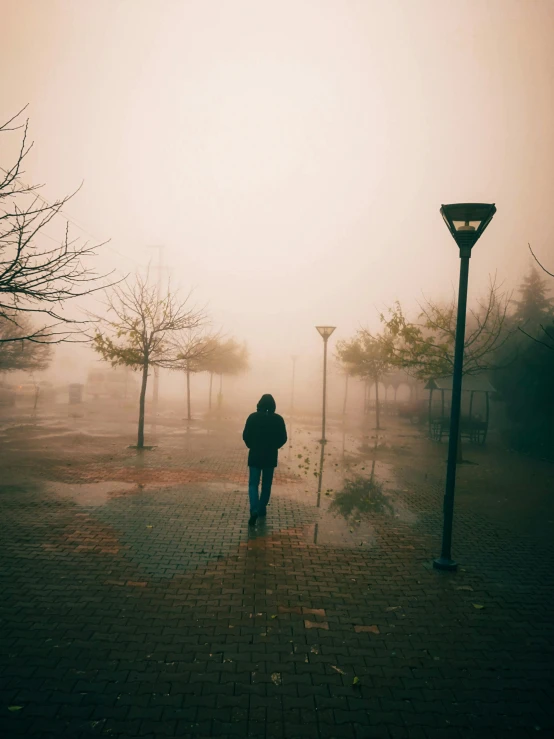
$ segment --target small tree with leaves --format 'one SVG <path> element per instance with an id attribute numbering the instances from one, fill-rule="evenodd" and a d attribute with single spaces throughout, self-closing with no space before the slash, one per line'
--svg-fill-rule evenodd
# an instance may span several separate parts
<path id="1" fill-rule="evenodd" d="M 454 297 L 449 303 L 427 300 L 420 304 L 420 312 L 415 322 L 407 319 L 399 302 L 380 316 L 385 328 L 380 339 L 393 365 L 406 371 L 409 375 L 424 381 L 452 376 L 454 364 L 454 352 L 456 331 L 457 305 Z M 513 335 L 507 319 L 510 297 L 501 291 L 493 278 L 486 297 L 478 301 L 476 308 L 469 311 L 464 342 L 463 375 L 477 375 L 497 368 L 496 358 L 499 351 Z M 458 461 L 462 461 L 462 445 L 458 443 Z"/>
<path id="2" fill-rule="evenodd" d="M 390 359 L 386 345 L 367 331 L 362 329 L 351 340 L 345 340 L 337 342 L 336 354 L 339 361 L 346 371 L 374 384 L 376 389 L 376 429 L 380 429 L 379 381 L 390 371 Z"/>
<path id="3" fill-rule="evenodd" d="M 393 365 L 403 369 L 412 376 L 423 381 L 451 376 L 453 372 L 457 309 L 454 297 L 449 303 L 427 300 L 420 304 L 420 312 L 416 321 L 408 321 L 399 302 L 380 317 L 386 330 L 381 334 L 380 343 L 384 346 Z M 488 371 L 495 366 L 494 354 L 512 335 L 506 317 L 511 298 L 502 292 L 493 279 L 486 297 L 478 302 L 476 308 L 469 311 L 464 344 L 464 364 L 463 371 L 465 375 L 475 375 Z"/>
<path id="4" fill-rule="evenodd" d="M 133 282 L 127 281 L 108 292 L 106 302 L 107 316 L 99 319 L 99 327 L 92 338 L 93 348 L 114 366 L 127 366 L 142 373 L 139 408 L 137 448 L 144 448 L 144 429 L 146 392 L 149 369 L 156 366 L 166 366 L 171 357 L 171 334 L 198 329 L 206 320 L 204 313 L 189 304 L 190 296 L 182 300 L 168 287 L 164 295 L 160 295 L 157 287 L 150 284 L 148 280 L 136 275 Z"/>
<path id="5" fill-rule="evenodd" d="M 219 336 L 206 333 L 203 329 L 198 329 L 189 329 L 178 334 L 170 341 L 171 346 L 170 357 L 164 364 L 168 368 L 184 372 L 186 377 L 187 420 L 191 421 L 191 375 L 205 371 L 209 363 L 213 360 L 220 348 Z"/>
<path id="6" fill-rule="evenodd" d="M 248 350 L 245 344 L 241 344 L 231 337 L 230 339 L 224 340 L 217 340 L 214 350 L 202 363 L 204 370 L 210 374 L 209 402 L 209 407 L 211 410 L 212 386 L 213 376 L 218 374 L 220 379 L 218 396 L 217 401 L 220 409 L 222 402 L 223 375 L 237 375 L 247 371 L 249 366 L 249 357 Z"/>

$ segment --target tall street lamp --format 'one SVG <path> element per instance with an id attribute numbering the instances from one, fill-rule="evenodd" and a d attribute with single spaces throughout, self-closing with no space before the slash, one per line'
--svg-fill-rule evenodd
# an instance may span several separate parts
<path id="1" fill-rule="evenodd" d="M 466 314 L 469 265 L 472 248 L 480 237 L 496 212 L 495 204 L 466 203 L 459 204 L 442 205 L 440 212 L 451 234 L 459 247 L 460 263 L 460 271 L 454 361 L 447 470 L 443 510 L 444 514 L 443 532 L 441 556 L 433 561 L 433 568 L 452 571 L 457 570 L 457 563 L 451 558 L 451 550 L 457 455 L 459 436 Z"/>
<path id="2" fill-rule="evenodd" d="M 324 449 L 326 441 L 325 437 L 326 419 L 326 393 L 327 371 L 327 346 L 328 340 L 334 331 L 336 327 L 330 326 L 316 326 L 317 330 L 323 339 L 324 345 L 323 370 L 323 391 L 322 414 L 322 426 L 321 449 L 321 456 L 320 471 L 318 485 L 318 494 L 321 493 L 322 479 L 322 466 L 324 454 Z M 318 496 L 318 504 L 319 502 L 319 494 Z"/>

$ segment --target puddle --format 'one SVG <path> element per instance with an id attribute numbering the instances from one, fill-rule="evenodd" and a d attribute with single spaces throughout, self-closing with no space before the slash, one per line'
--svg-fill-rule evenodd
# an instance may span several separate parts
<path id="1" fill-rule="evenodd" d="M 345 518 L 358 515 L 362 516 L 375 513 L 389 515 L 394 515 L 394 506 L 391 496 L 384 492 L 384 483 L 373 477 L 359 475 L 345 480 L 342 490 L 334 493 L 334 497 L 328 509 L 332 512 L 340 513 Z"/>
<path id="2" fill-rule="evenodd" d="M 309 526 L 307 540 L 321 546 L 328 546 L 336 548 L 356 548 L 361 547 L 370 548 L 376 546 L 377 540 L 374 528 L 369 522 L 365 521 L 363 525 L 351 524 L 340 516 L 332 515 L 329 510 L 323 510 L 320 515 L 319 521 L 314 525 Z"/>
<path id="3" fill-rule="evenodd" d="M 53 438 L 72 437 L 76 440 L 83 439 L 106 438 L 119 438 L 118 434 L 101 433 L 84 431 L 66 430 L 62 431 L 33 435 L 33 441 Z"/>
<path id="4" fill-rule="evenodd" d="M 187 429 L 186 427 L 174 428 L 163 428 L 158 424 L 150 424 L 151 427 L 157 429 L 157 433 L 164 437 L 186 437 L 190 435 L 198 436 L 202 435 L 209 436 L 209 429 L 203 428 L 191 428 Z"/>
<path id="5" fill-rule="evenodd" d="M 112 496 L 126 492 L 136 488 L 135 484 L 120 482 L 107 482 L 80 484 L 72 484 L 57 482 L 47 484 L 47 489 L 57 495 L 64 498 L 72 500 L 80 505 L 92 507 L 105 505 Z"/>

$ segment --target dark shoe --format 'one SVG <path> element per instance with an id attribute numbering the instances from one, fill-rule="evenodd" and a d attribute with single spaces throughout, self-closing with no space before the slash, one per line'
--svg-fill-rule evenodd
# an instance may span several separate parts
<path id="1" fill-rule="evenodd" d="M 251 514 L 248 523 L 249 526 L 254 526 L 258 517 L 258 515 L 256 514 Z"/>

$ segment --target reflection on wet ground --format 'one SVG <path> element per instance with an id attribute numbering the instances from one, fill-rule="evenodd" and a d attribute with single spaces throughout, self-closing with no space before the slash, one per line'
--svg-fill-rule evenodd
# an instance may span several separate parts
<path id="1" fill-rule="evenodd" d="M 315 477 L 320 492 L 317 496 L 318 522 L 307 530 L 307 539 L 323 546 L 343 547 L 376 546 L 375 523 L 385 517 L 393 518 L 408 524 L 415 523 L 416 518 L 403 499 L 403 493 L 393 473 L 392 465 L 376 460 L 376 455 L 384 450 L 394 451 L 381 433 L 363 437 L 348 432 L 345 424 L 331 424 L 327 434 L 328 439 L 324 449 L 305 428 L 295 428 L 295 442 L 288 449 L 287 462 L 290 469 L 313 483 Z"/>
<path id="2" fill-rule="evenodd" d="M 357 515 L 376 513 L 381 514 L 394 515 L 394 506 L 389 495 L 384 493 L 384 484 L 373 477 L 358 476 L 345 480 L 342 490 L 336 492 L 330 506 L 330 511 L 339 513 L 346 518 Z"/>
<path id="3" fill-rule="evenodd" d="M 330 421 L 327 434 L 328 441 L 322 450 L 319 428 L 308 423 L 289 425 L 290 442 L 281 454 L 269 516 L 252 531 L 247 532 L 247 479 L 246 454 L 240 439 L 240 429 L 234 425 L 221 426 L 213 421 L 188 423 L 177 416 L 157 419 L 156 436 L 148 434 L 150 440 L 160 444 L 155 451 L 129 452 L 122 444 L 119 452 L 112 448 L 122 440 L 121 425 L 100 416 L 70 420 L 59 416 L 28 419 L 17 425 L 0 427 L 15 447 L 26 436 L 28 447 L 37 440 L 46 449 L 57 441 L 76 456 L 70 461 L 48 466 L 52 481 L 46 489 L 54 495 L 95 510 L 93 515 L 123 532 L 128 544 L 143 564 L 148 557 L 138 553 L 148 544 L 142 541 L 145 531 L 149 537 L 177 538 L 170 569 L 175 572 L 197 565 L 196 550 L 203 560 L 224 554 L 241 541 L 274 537 L 283 531 L 295 531 L 306 541 L 334 548 L 373 547 L 377 544 L 376 528 L 386 518 L 393 518 L 409 524 L 416 522 L 390 466 L 378 457 L 388 448 L 385 435 L 348 429 L 345 424 Z M 159 505 L 161 498 L 167 499 L 168 525 L 142 521 L 142 516 L 154 502 Z M 222 522 L 209 535 L 225 539 L 225 547 L 210 543 L 209 550 L 199 545 L 207 533 L 212 515 Z M 87 460 L 80 455 L 94 435 L 107 454 Z M 136 515 L 140 534 L 126 537 L 125 532 Z M 190 516 L 199 519 L 190 543 Z M 135 431 L 129 419 L 124 426 Z"/>

